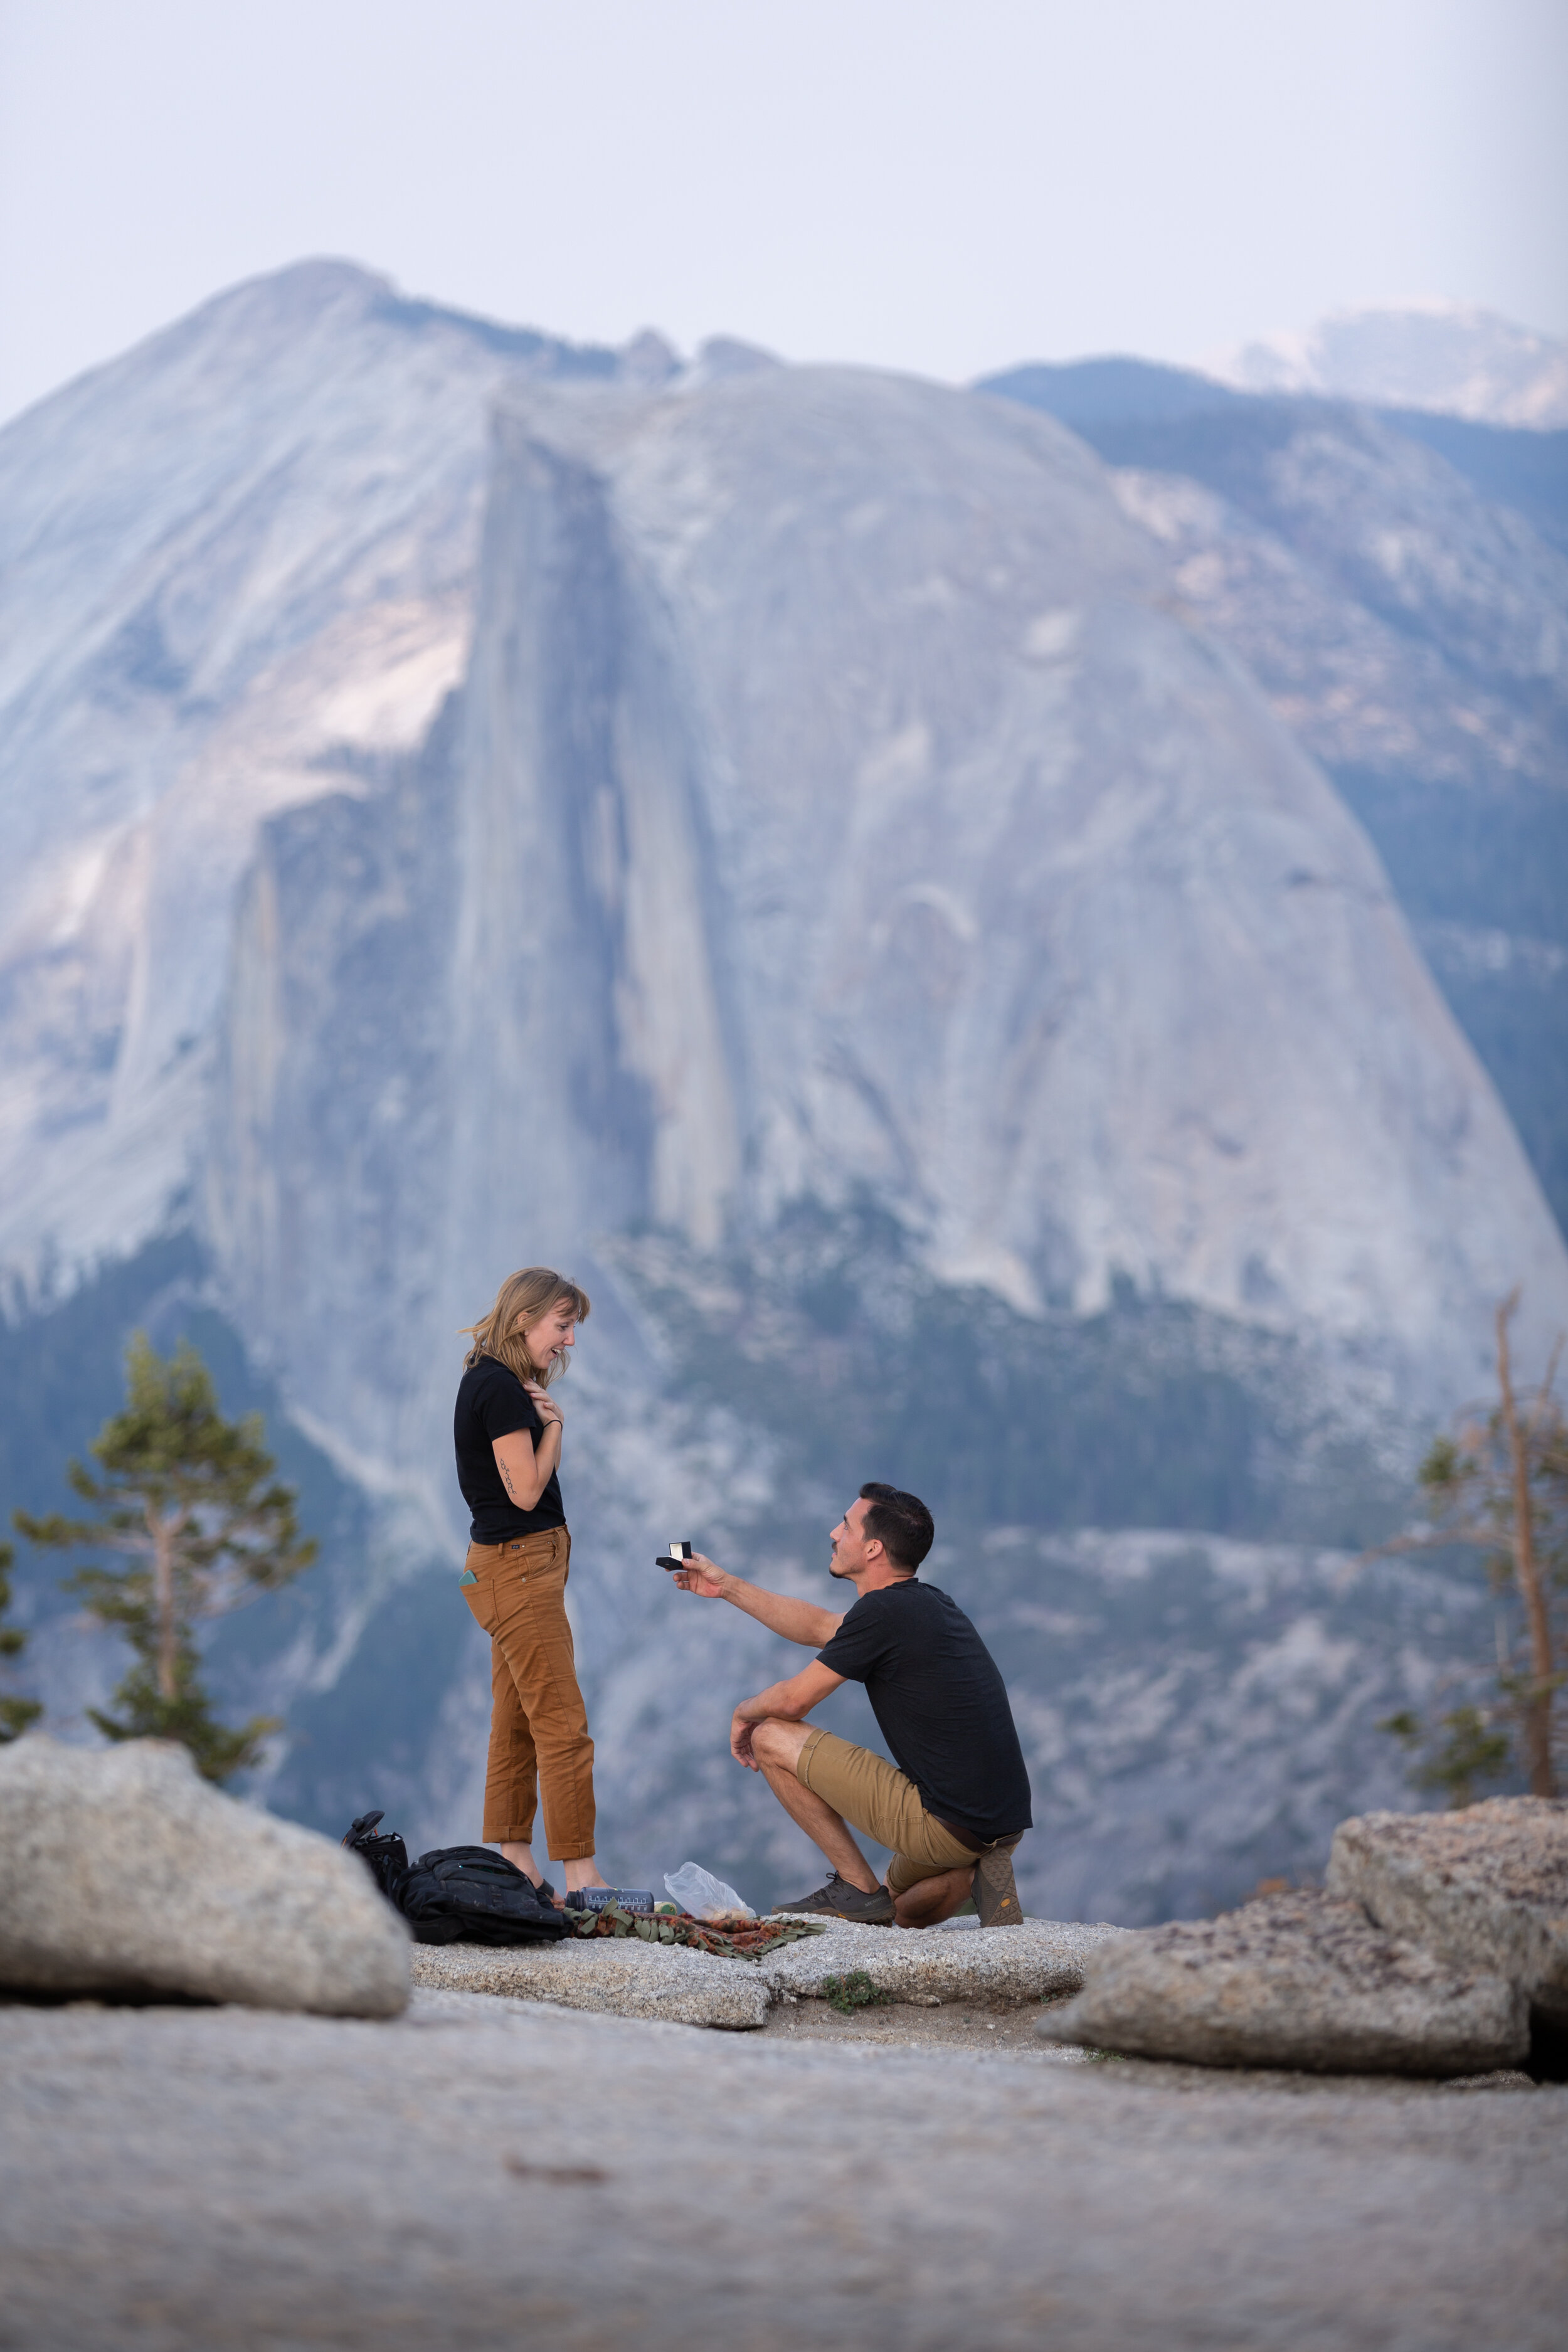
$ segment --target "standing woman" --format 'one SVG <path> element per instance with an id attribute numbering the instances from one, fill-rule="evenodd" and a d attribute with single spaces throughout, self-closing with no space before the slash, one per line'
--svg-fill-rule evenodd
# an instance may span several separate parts
<path id="1" fill-rule="evenodd" d="M 531 1850 L 538 1787 L 542 1792 L 548 1853 L 563 1864 L 566 1894 L 604 1884 L 595 1860 L 594 1747 L 575 1673 L 573 1639 L 563 1606 L 571 1547 L 557 1474 L 563 1437 L 562 1413 L 546 1391 L 567 1365 L 577 1325 L 588 1317 L 591 1302 L 580 1287 L 548 1268 L 528 1267 L 507 1277 L 489 1315 L 464 1332 L 472 1339 L 456 1400 L 455 1435 L 458 1481 L 472 1515 L 471 1539 L 460 1583 L 468 1607 L 492 1643 L 492 1707 L 482 1838 L 551 1893 Z"/>

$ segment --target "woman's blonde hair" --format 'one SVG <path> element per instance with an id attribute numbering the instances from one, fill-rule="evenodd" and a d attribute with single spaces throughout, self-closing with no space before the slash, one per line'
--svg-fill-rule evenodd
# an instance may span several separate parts
<path id="1" fill-rule="evenodd" d="M 461 1332 L 474 1342 L 465 1357 L 465 1368 L 474 1368 L 485 1355 L 501 1361 L 522 1381 L 533 1381 L 546 1386 L 568 1364 L 563 1350 L 552 1356 L 543 1366 L 535 1364 L 528 1350 L 522 1332 L 537 1325 L 559 1302 L 571 1301 L 575 1321 L 585 1320 L 591 1310 L 589 1297 L 578 1286 L 550 1268 L 533 1266 L 513 1273 L 502 1283 L 489 1314 Z"/>

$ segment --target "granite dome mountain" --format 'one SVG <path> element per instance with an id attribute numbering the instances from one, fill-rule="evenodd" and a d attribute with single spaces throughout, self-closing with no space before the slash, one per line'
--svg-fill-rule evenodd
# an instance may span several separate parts
<path id="1" fill-rule="evenodd" d="M 1511 1120 L 1433 976 L 1349 800 L 1195 599 L 1168 490 L 1109 467 L 1081 436 L 1017 402 L 856 369 L 790 368 L 728 344 L 683 367 L 656 341 L 593 352 L 412 304 L 348 265 L 311 264 L 236 290 L 0 434 L 5 783 L 0 806 L 0 1254 L 17 1332 L 41 1331 L 104 1284 L 150 1314 L 217 1317 L 360 1515 L 336 1564 L 230 1670 L 317 1721 L 396 1614 L 437 1606 L 426 1568 L 461 1538 L 447 1452 L 455 1333 L 521 1258 L 571 1263 L 603 1301 L 575 1391 L 573 1523 L 596 1568 L 580 1602 L 601 1665 L 606 1769 L 625 1818 L 731 1822 L 680 1692 L 743 1672 L 744 1639 L 670 1621 L 642 1559 L 680 1521 L 799 1572 L 847 1432 L 951 1506 L 954 1527 L 1160 1519 L 1246 1536 L 1319 1535 L 1302 1464 L 1379 1460 L 1481 1381 L 1490 1305 L 1522 1282 L 1535 1343 L 1568 1318 L 1568 1255 Z M 476 1759 L 470 1668 L 451 1646 L 397 1672 L 415 1722 L 364 1730 L 355 1769 L 447 1775 L 421 1801 L 455 1804 Z M 1447 625 L 1516 703 L 1523 599 L 1551 613 L 1563 560 L 1495 519 L 1504 551 Z M 933 1333 L 952 1326 L 991 1384 L 982 1419 L 962 1496 L 924 1402 Z M 1458 475 L 1436 454 L 1417 480 L 1370 427 L 1376 481 L 1448 529 Z M 1048 1394 L 1081 1437 L 1049 1479 L 986 1448 L 1055 1460 L 1032 1428 Z M 292 1757 L 273 1792 L 299 1811 L 342 1801 L 342 1784 Z M 1096 1486 L 1091 1430 L 1166 1432 L 1135 1479 L 1121 1434 Z M 1195 1465 L 1189 1493 L 1160 1484 L 1165 1455 Z"/>

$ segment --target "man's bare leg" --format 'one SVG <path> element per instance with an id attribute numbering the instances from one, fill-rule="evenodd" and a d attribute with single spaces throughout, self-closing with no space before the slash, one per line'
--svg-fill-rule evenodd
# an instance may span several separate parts
<path id="1" fill-rule="evenodd" d="M 770 1718 L 753 1727 L 752 1749 L 777 1801 L 816 1845 L 841 1878 L 862 1893 L 876 1893 L 880 1884 L 840 1816 L 799 1780 L 795 1766 L 812 1727 L 802 1724 Z"/>
<path id="2" fill-rule="evenodd" d="M 895 1925 L 900 1927 L 924 1928 L 955 1916 L 972 1894 L 975 1866 L 968 1864 L 918 1881 L 895 1897 Z"/>

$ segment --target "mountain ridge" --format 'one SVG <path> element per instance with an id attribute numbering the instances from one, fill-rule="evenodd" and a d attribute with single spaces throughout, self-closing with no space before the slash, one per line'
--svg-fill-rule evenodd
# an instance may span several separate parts
<path id="1" fill-rule="evenodd" d="M 1275 333 L 1241 345 L 1217 361 L 1215 373 L 1243 389 L 1262 392 L 1317 392 L 1381 405 L 1453 414 L 1477 421 L 1533 428 L 1568 425 L 1568 345 L 1478 306 L 1445 301 L 1364 308 L 1331 312 L 1303 331 Z"/>

